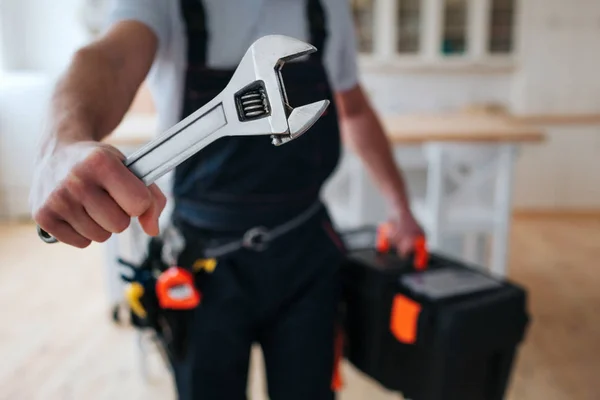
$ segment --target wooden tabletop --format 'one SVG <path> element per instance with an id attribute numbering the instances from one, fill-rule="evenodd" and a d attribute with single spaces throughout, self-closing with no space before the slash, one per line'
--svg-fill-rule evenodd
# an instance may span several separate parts
<path id="1" fill-rule="evenodd" d="M 540 142 L 544 140 L 544 133 L 537 128 L 506 116 L 472 113 L 456 113 L 454 114 L 417 114 L 393 116 L 383 116 L 381 120 L 392 142 L 399 145 L 406 144 L 415 144 L 433 141 L 464 142 Z M 110 137 L 106 141 L 114 146 L 137 147 L 142 146 L 158 134 L 157 129 L 157 119 L 155 114 L 132 114 L 127 116 Z"/>
<path id="2" fill-rule="evenodd" d="M 156 114 L 140 114 L 128 114 L 117 128 L 106 140 L 107 143 L 117 147 L 131 147 L 135 148 L 140 147 L 158 135 L 158 122 Z"/>
<path id="3" fill-rule="evenodd" d="M 544 133 L 537 128 L 517 121 L 507 116 L 479 113 L 468 113 L 431 114 L 418 114 L 391 116 L 382 116 L 382 122 L 393 143 L 398 144 L 412 144 L 433 141 L 474 142 L 539 142 L 544 140 Z"/>

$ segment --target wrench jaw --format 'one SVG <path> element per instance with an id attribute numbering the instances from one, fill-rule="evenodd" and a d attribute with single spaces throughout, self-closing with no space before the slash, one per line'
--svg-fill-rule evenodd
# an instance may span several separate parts
<path id="1" fill-rule="evenodd" d="M 288 118 L 289 134 L 285 135 L 272 135 L 272 141 L 273 145 L 278 146 L 289 142 L 301 136 L 313 126 L 326 110 L 330 103 L 329 100 L 323 100 L 313 103 L 292 109 L 292 110 Z"/>
<path id="2" fill-rule="evenodd" d="M 259 39 L 249 48 L 248 52 L 253 54 L 258 69 L 271 69 L 274 67 L 279 70 L 287 62 L 304 56 L 317 51 L 316 47 L 312 45 L 291 37 L 280 35 L 268 35 Z"/>
<path id="3" fill-rule="evenodd" d="M 295 108 L 290 107 L 281 71 L 286 62 L 300 58 L 317 50 L 314 46 L 296 39 L 279 35 L 269 35 L 258 40 L 248 49 L 232 79 L 232 84 L 243 86 L 243 90 L 236 90 L 236 105 L 239 120 L 244 126 L 235 135 L 271 135 L 273 144 L 277 146 L 287 143 L 305 133 L 322 115 L 328 106 L 330 101 L 325 100 Z M 248 94 L 247 90 L 260 86 L 264 109 L 262 114 L 248 118 L 244 111 L 258 112 L 260 102 L 258 94 L 252 93 Z M 243 100 L 250 99 L 254 95 L 252 102 L 244 103 Z"/>

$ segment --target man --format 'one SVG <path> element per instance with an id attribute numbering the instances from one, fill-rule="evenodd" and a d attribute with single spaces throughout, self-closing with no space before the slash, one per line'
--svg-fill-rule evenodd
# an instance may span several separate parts
<path id="1" fill-rule="evenodd" d="M 82 248 L 126 229 L 132 217 L 137 217 L 148 236 L 159 235 L 158 218 L 165 206 L 165 197 L 155 185 L 147 188 L 123 166 L 120 152 L 101 142 L 121 121 L 141 83 L 148 78 L 163 129 L 171 126 L 213 98 L 228 82 L 243 54 L 255 39 L 268 34 L 285 34 L 314 44 L 319 51 L 301 62 L 286 64 L 283 73 L 292 106 L 324 99 L 333 100 L 326 114 L 302 137 L 284 146 L 274 147 L 266 137 L 235 137 L 220 139 L 177 168 L 174 174 L 172 221 L 186 240 L 184 265 L 201 256 L 202 248 L 218 247 L 239 239 L 255 227 L 263 227 L 274 236 L 265 246 L 252 245 L 221 255 L 216 270 L 200 284 L 203 298 L 194 315 L 192 338 L 185 358 L 173 364 L 180 399 L 244 399 L 251 344 L 260 342 L 266 363 L 270 399 L 331 399 L 334 395 L 331 384 L 334 361 L 334 335 L 340 295 L 338 268 L 344 252 L 319 199 L 320 188 L 337 166 L 341 138 L 362 158 L 393 211 L 394 241 L 401 254 L 410 253 L 415 237 L 423 233 L 410 211 L 403 180 L 394 163 L 385 134 L 358 81 L 353 23 L 347 0 L 315 0 L 293 1 L 271 0 L 117 0 L 110 16 L 110 27 L 101 38 L 78 51 L 53 95 L 49 125 L 42 144 L 32 194 L 32 210 L 36 223 L 63 243 Z"/>

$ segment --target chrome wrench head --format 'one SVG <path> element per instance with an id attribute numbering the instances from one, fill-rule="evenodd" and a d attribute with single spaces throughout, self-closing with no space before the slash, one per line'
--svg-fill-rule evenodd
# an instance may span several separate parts
<path id="1" fill-rule="evenodd" d="M 274 145 L 280 145 L 288 142 L 302 135 L 320 118 L 329 105 L 329 100 L 323 100 L 293 108 L 289 104 L 281 72 L 285 63 L 317 51 L 314 46 L 290 37 L 279 35 L 271 35 L 260 38 L 252 44 L 243 57 L 226 90 L 234 92 L 235 100 L 239 119 L 243 124 L 234 135 L 260 135 L 268 134 L 272 135 Z"/>

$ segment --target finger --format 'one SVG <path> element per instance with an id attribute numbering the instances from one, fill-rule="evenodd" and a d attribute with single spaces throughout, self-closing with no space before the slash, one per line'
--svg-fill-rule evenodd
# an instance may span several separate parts
<path id="1" fill-rule="evenodd" d="M 397 248 L 398 251 L 402 257 L 407 257 L 413 252 L 414 244 L 414 239 L 411 237 L 403 237 L 396 243 L 398 243 Z"/>
<path id="2" fill-rule="evenodd" d="M 156 236 L 160 234 L 159 218 L 166 205 L 166 198 L 157 185 L 153 184 L 148 188 L 152 194 L 153 201 L 151 206 L 146 213 L 145 213 L 138 218 L 140 224 L 146 233 L 151 236 Z"/>
<path id="3" fill-rule="evenodd" d="M 102 243 L 108 240 L 112 233 L 104 229 L 93 220 L 87 213 L 83 207 L 80 207 L 73 213 L 71 217 L 65 219 L 79 234 L 93 241 Z"/>
<path id="4" fill-rule="evenodd" d="M 155 183 L 148 187 L 152 195 L 156 202 L 157 206 L 158 213 L 161 214 L 165 207 L 166 207 L 167 201 L 166 197 L 161 190 Z"/>
<path id="5" fill-rule="evenodd" d="M 67 223 L 56 216 L 48 216 L 47 218 L 41 217 L 36 218 L 36 221 L 40 227 L 57 239 L 59 242 L 83 249 L 87 247 L 91 244 L 91 241 L 78 233 Z"/>
<path id="6" fill-rule="evenodd" d="M 107 192 L 100 188 L 96 187 L 91 189 L 89 195 L 84 202 L 83 206 L 88 215 L 101 227 L 106 231 L 114 233 L 121 233 L 129 226 L 131 219 L 127 214 L 114 200 Z"/>
<path id="7" fill-rule="evenodd" d="M 91 174 L 93 178 L 114 200 L 125 213 L 131 217 L 138 217 L 145 213 L 152 205 L 152 196 L 150 191 L 141 180 L 136 177 L 123 163 L 120 159 L 111 154 L 110 156 L 105 152 L 92 155 L 89 161 L 86 169 L 86 173 Z"/>
<path id="8" fill-rule="evenodd" d="M 83 206 L 72 198 L 67 192 L 63 192 L 61 196 L 57 196 L 52 203 L 52 211 L 73 228 L 80 235 L 90 240 L 98 242 L 105 242 L 112 235 L 95 222 L 87 213 Z"/>

